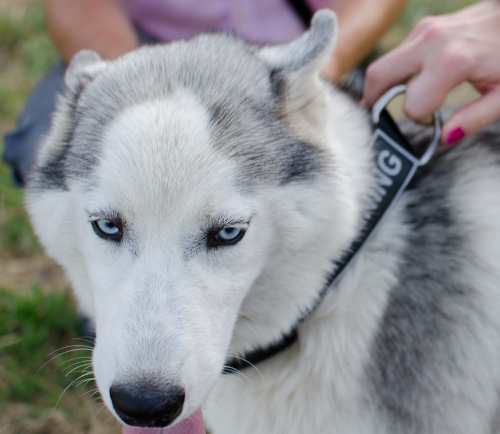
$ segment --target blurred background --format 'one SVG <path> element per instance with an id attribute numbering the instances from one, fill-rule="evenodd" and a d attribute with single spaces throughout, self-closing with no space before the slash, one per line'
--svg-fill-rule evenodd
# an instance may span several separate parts
<path id="1" fill-rule="evenodd" d="M 120 427 L 99 401 L 89 372 L 90 352 L 88 342 L 84 337 L 67 282 L 60 268 L 44 255 L 33 234 L 23 208 L 23 193 L 12 184 L 10 170 L 0 162 L 0 434 L 79 433 L 99 434 L 121 432 Z M 27 97 L 37 82 L 57 58 L 57 53 L 46 33 L 41 0 L 0 0 L 0 130 L 2 151 L 4 133 L 13 129 Z M 380 42 L 380 53 L 385 52 L 400 42 L 422 16 L 452 12 L 474 2 L 470 0 L 410 0 L 405 13 Z M 471 97 L 470 89 L 460 88 L 449 98 L 448 105 L 454 105 Z"/>

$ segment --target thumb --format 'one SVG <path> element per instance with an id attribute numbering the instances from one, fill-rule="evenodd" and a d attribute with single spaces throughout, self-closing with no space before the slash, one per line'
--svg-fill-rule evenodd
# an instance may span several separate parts
<path id="1" fill-rule="evenodd" d="M 474 101 L 457 110 L 448 120 L 443 126 L 441 137 L 442 142 L 447 146 L 452 146 L 463 138 L 474 134 L 480 131 L 500 118 L 500 86 L 497 86 Z"/>

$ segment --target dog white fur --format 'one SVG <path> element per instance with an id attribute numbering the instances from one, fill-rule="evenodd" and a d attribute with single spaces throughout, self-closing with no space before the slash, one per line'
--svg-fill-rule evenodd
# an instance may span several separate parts
<path id="1" fill-rule="evenodd" d="M 26 192 L 26 203 L 38 236 L 47 250 L 68 272 L 82 311 L 96 322 L 97 337 L 93 360 L 95 378 L 106 405 L 114 412 L 110 389 L 113 385 L 148 385 L 167 394 L 173 385 L 185 392 L 180 420 L 202 407 L 211 433 L 497 433 L 500 383 L 500 150 L 490 146 L 496 135 L 477 138 L 435 158 L 408 189 L 365 250 L 317 309 L 298 326 L 298 342 L 271 358 L 235 374 L 221 375 L 225 361 L 280 341 L 314 304 L 333 266 L 358 235 L 375 187 L 368 120 L 363 112 L 319 77 L 319 70 L 330 55 L 336 39 L 335 15 L 325 10 L 315 16 L 311 30 L 290 44 L 259 49 L 225 35 L 203 35 L 191 41 L 140 49 L 112 62 L 103 62 L 95 53 L 83 52 L 74 59 L 66 75 L 67 92 L 60 102 L 50 135 L 43 145 Z M 235 232 L 242 238 L 231 244 Z"/>

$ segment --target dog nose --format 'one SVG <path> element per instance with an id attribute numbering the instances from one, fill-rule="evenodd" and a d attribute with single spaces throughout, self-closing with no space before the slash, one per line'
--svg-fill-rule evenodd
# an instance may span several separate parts
<path id="1" fill-rule="evenodd" d="M 147 427 L 165 427 L 169 425 L 178 417 L 182 410 L 185 398 L 185 393 L 182 388 L 175 386 L 169 386 L 165 388 L 124 384 L 112 385 L 110 389 L 110 395 L 114 409 L 120 418 L 127 424 L 132 426 Z"/>

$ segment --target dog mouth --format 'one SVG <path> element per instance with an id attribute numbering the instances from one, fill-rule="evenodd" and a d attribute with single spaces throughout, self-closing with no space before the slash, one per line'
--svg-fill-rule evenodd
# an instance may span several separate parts
<path id="1" fill-rule="evenodd" d="M 202 412 L 200 408 L 189 416 L 171 426 L 163 428 L 148 428 L 134 427 L 126 425 L 123 428 L 123 434 L 205 434 Z"/>
<path id="2" fill-rule="evenodd" d="M 114 410 L 119 417 L 125 424 L 123 433 L 142 433 L 195 434 L 204 433 L 202 413 L 200 408 L 189 416 L 179 420 L 180 416 L 184 409 L 185 399 L 185 390 L 180 386 L 171 384 L 160 387 L 149 382 L 143 381 L 133 385 L 125 383 L 117 383 L 111 386 L 109 393 Z"/>

